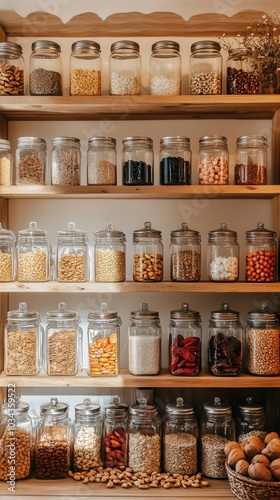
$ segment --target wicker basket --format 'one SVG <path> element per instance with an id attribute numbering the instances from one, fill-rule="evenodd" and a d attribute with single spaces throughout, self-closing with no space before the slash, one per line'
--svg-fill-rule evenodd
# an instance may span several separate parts
<path id="1" fill-rule="evenodd" d="M 240 500 L 263 500 L 280 499 L 280 481 L 276 482 L 257 481 L 250 478 L 237 473 L 226 463 L 226 467 L 228 478 L 232 493 Z"/>

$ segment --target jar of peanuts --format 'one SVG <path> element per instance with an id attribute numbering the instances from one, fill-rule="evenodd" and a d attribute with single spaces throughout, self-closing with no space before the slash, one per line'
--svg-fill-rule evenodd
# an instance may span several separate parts
<path id="1" fill-rule="evenodd" d="M 125 281 L 126 273 L 126 249 L 125 244 L 126 238 L 123 232 L 114 230 L 111 223 L 107 223 L 105 229 L 94 233 L 94 257 L 95 279 L 96 282 L 120 282 Z"/>
<path id="2" fill-rule="evenodd" d="M 152 46 L 152 50 L 150 58 L 150 91 L 151 95 L 181 95 L 181 59 L 179 43 L 171 40 L 162 40 L 155 42 Z"/>
<path id="3" fill-rule="evenodd" d="M 235 184 L 240 185 L 267 185 L 267 154 L 268 142 L 266 138 L 262 136 L 252 135 L 254 136 L 242 136 L 237 138 L 236 143 L 236 161 L 234 173 L 235 180 Z"/>
<path id="4" fill-rule="evenodd" d="M 52 140 L 51 161 L 51 184 L 57 186 L 76 186 L 80 185 L 81 152 L 81 148 L 80 139 L 73 137 L 57 137 Z"/>
<path id="5" fill-rule="evenodd" d="M 245 280 L 249 282 L 272 282 L 276 281 L 277 257 L 277 236 L 276 232 L 266 229 L 263 222 L 257 222 L 257 229 L 246 231 L 246 240 L 245 244 L 246 258 L 246 265 Z"/>
<path id="6" fill-rule="evenodd" d="M 0 222 L 0 282 L 7 282 L 15 280 L 16 255 L 15 242 L 15 235 L 12 231 L 8 230 L 2 228 L 2 224 Z"/>
<path id="7" fill-rule="evenodd" d="M 120 397 L 115 397 L 112 404 L 105 407 L 104 434 L 105 462 L 105 467 L 123 467 L 127 466 L 128 440 L 128 406 L 120 402 Z"/>
<path id="8" fill-rule="evenodd" d="M 88 140 L 87 163 L 87 185 L 117 185 L 117 162 L 116 139 L 111 137 L 93 137 Z"/>
<path id="9" fill-rule="evenodd" d="M 38 228 L 36 222 L 30 222 L 29 228 L 18 232 L 17 252 L 17 277 L 19 282 L 44 282 L 50 280 L 50 254 L 51 252 L 48 237 L 48 233 L 44 230 Z"/>
<path id="10" fill-rule="evenodd" d="M 224 136 L 215 135 L 211 136 L 204 136 L 199 139 L 199 153 L 198 180 L 200 185 L 227 185 L 229 182 L 229 156 L 227 140 Z"/>
<path id="11" fill-rule="evenodd" d="M 57 231 L 57 248 L 56 271 L 56 279 L 60 282 L 84 282 L 88 280 L 89 268 L 89 256 L 88 237 L 85 231 L 77 229 L 74 222 L 69 222 L 67 229 L 63 230 Z"/>
<path id="12" fill-rule="evenodd" d="M 102 442 L 102 427 L 101 406 L 93 402 L 88 398 L 85 398 L 83 402 L 76 405 L 75 408 L 75 419 L 73 429 L 73 460 L 74 470 L 79 471 L 88 471 L 102 466 L 101 452 Z"/>
<path id="13" fill-rule="evenodd" d="M 237 232 L 228 229 L 227 223 L 222 222 L 219 229 L 215 230 L 209 231 L 208 236 L 207 260 L 208 276 L 210 281 L 222 281 L 229 282 L 238 280 L 239 274 L 239 245 L 237 241 Z"/>
<path id="14" fill-rule="evenodd" d="M 12 42 L 0 42 L 0 95 L 16 96 L 24 94 L 24 73 L 25 65 L 22 48 L 19 44 Z"/>
<path id="15" fill-rule="evenodd" d="M 163 253 L 162 232 L 151 228 L 151 222 L 145 222 L 144 226 L 145 227 L 139 230 L 135 230 L 133 234 L 134 256 L 133 277 L 134 281 L 149 282 L 162 281 L 163 277 Z"/>
<path id="16" fill-rule="evenodd" d="M 15 185 L 44 185 L 46 178 L 46 165 L 47 151 L 46 142 L 44 139 L 36 137 L 19 137 L 17 140 L 17 147 L 15 157 L 16 168 L 15 169 Z"/>
<path id="17" fill-rule="evenodd" d="M 140 95 L 141 85 L 141 57 L 138 43 L 130 40 L 121 40 L 114 42 L 111 46 L 111 53 L 109 59 L 109 95 Z"/>
<path id="18" fill-rule="evenodd" d="M 13 157 L 11 152 L 10 141 L 2 139 L 0 139 L 0 186 L 9 186 L 13 184 Z"/>
<path id="19" fill-rule="evenodd" d="M 201 274 L 201 237 L 198 231 L 190 229 L 187 223 L 183 222 L 180 229 L 171 232 L 170 255 L 170 277 L 172 281 L 184 282 L 185 281 L 199 281 Z"/>
<path id="20" fill-rule="evenodd" d="M 87 96 L 101 96 L 101 72 L 102 62 L 100 52 L 101 52 L 100 45 L 96 42 L 88 40 L 79 40 L 72 44 L 70 59 L 70 95 Z"/>

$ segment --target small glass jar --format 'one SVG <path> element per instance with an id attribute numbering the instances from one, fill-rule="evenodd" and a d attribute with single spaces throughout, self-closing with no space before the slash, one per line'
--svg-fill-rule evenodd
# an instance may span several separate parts
<path id="1" fill-rule="evenodd" d="M 211 312 L 211 315 L 208 328 L 208 336 L 209 340 L 208 345 L 208 369 L 211 374 L 217 376 L 236 376 L 241 375 L 243 359 L 242 353 L 243 349 L 243 329 L 240 320 L 240 313 L 236 311 L 231 310 L 228 303 L 223 303 L 221 309 Z"/>
<path id="2" fill-rule="evenodd" d="M 196 42 L 191 45 L 190 68 L 190 94 L 209 94 L 214 95 L 222 93 L 222 57 L 220 53 L 221 47 L 218 42 L 206 40 L 208 41 L 200 41 Z"/>
<path id="3" fill-rule="evenodd" d="M 120 330 L 121 320 L 117 312 L 109 310 L 106 303 L 102 303 L 99 310 L 89 312 L 88 317 L 88 354 L 89 358 L 88 373 L 91 376 L 117 376 L 119 373 L 119 358 Z"/>
<path id="4" fill-rule="evenodd" d="M 229 182 L 229 154 L 227 140 L 224 136 L 215 135 L 211 136 L 204 136 L 199 139 L 199 165 L 198 167 L 199 185 L 227 185 Z"/>
<path id="5" fill-rule="evenodd" d="M 126 467 L 128 462 L 128 406 L 120 402 L 120 397 L 115 397 L 112 404 L 105 407 L 104 433 L 105 463 L 105 467 Z"/>
<path id="6" fill-rule="evenodd" d="M 73 43 L 71 49 L 72 51 L 70 57 L 70 96 L 101 96 L 101 74 L 102 62 L 100 52 L 101 52 L 100 45 L 96 42 L 88 40 L 80 40 Z"/>
<path id="7" fill-rule="evenodd" d="M 14 281 L 15 277 L 16 260 L 16 256 L 15 241 L 16 240 L 15 235 L 12 231 L 8 230 L 2 228 L 2 224 L 0 222 L 0 282 L 7 282 Z"/>
<path id="8" fill-rule="evenodd" d="M 109 59 L 109 95 L 140 95 L 141 83 L 141 57 L 139 49 L 139 44 L 136 42 L 128 40 L 115 41 L 111 46 L 111 53 Z"/>
<path id="9" fill-rule="evenodd" d="M 57 261 L 56 272 L 57 274 L 56 279 L 60 282 L 84 282 L 88 280 L 89 268 L 89 254 L 88 237 L 86 231 L 77 229 L 74 222 L 69 222 L 66 230 L 57 231 Z"/>
<path id="10" fill-rule="evenodd" d="M 238 95 L 243 94 L 260 94 L 260 78 L 257 61 L 250 50 L 245 48 L 237 48 L 235 49 L 230 49 L 228 54 L 227 65 L 227 94 L 234 94 Z"/>
<path id="11" fill-rule="evenodd" d="M 61 48 L 59 44 L 53 41 L 39 40 L 32 43 L 31 49 L 32 51 L 30 57 L 30 66 L 29 85 L 30 95 L 45 96 L 60 96 L 63 94 L 62 81 L 62 69 Z"/>
<path id="12" fill-rule="evenodd" d="M 87 185 L 117 185 L 117 162 L 116 139 L 109 137 L 93 137 L 88 140 L 87 163 Z"/>
<path id="13" fill-rule="evenodd" d="M 181 95 L 181 59 L 179 43 L 169 40 L 156 41 L 152 46 L 152 50 L 150 58 L 150 95 Z"/>
<path id="14" fill-rule="evenodd" d="M 140 310 L 131 312 L 130 319 L 130 324 L 128 332 L 128 352 L 129 370 L 132 375 L 156 375 L 160 372 L 161 364 L 161 330 L 159 314 L 157 311 L 149 311 L 147 303 L 142 303 Z"/>
<path id="15" fill-rule="evenodd" d="M 16 185 L 45 185 L 47 151 L 46 142 L 44 139 L 35 137 L 20 137 L 17 139 L 16 160 L 16 164 L 15 181 Z"/>
<path id="16" fill-rule="evenodd" d="M 49 403 L 40 405 L 40 419 L 36 428 L 35 457 L 35 475 L 37 479 L 61 479 L 67 477 L 70 469 L 71 463 L 72 430 L 71 422 L 68 416 L 69 405 L 58 401 L 58 399 L 53 397 Z"/>
<path id="17" fill-rule="evenodd" d="M 147 405 L 145 398 L 141 398 L 138 404 L 130 406 L 129 411 L 130 415 L 129 422 L 129 442 L 128 447 L 129 453 L 128 466 L 135 472 L 149 473 L 154 472 L 160 472 L 161 464 L 161 423 L 158 414 L 157 408 L 153 405 Z"/>
<path id="18" fill-rule="evenodd" d="M 83 402 L 76 405 L 75 408 L 75 418 L 73 432 L 73 460 L 74 470 L 79 471 L 88 471 L 102 466 L 101 454 L 102 438 L 102 428 L 101 405 L 94 403 L 87 397 Z"/>
<path id="19" fill-rule="evenodd" d="M 255 375 L 280 375 L 280 326 L 277 312 L 270 312 L 267 303 L 263 302 L 257 310 L 248 313 L 246 331 L 246 365 L 248 373 Z"/>
<path id="20" fill-rule="evenodd" d="M 191 160 L 192 154 L 190 148 L 190 140 L 188 137 L 180 136 L 175 136 L 173 137 L 163 137 L 160 141 L 160 150 L 159 154 L 160 164 L 160 185 L 191 185 Z"/>
<path id="21" fill-rule="evenodd" d="M 124 232 L 113 230 L 113 227 L 111 223 L 106 223 L 105 230 L 99 231 L 94 233 L 94 257 L 95 279 L 96 282 L 120 282 L 125 281 L 126 275 L 126 248 L 125 244 L 126 238 Z"/>
<path id="22" fill-rule="evenodd" d="M 267 185 L 267 154 L 268 142 L 265 137 L 255 135 L 253 136 L 241 136 L 236 139 L 236 161 L 234 173 L 235 184 L 240 185 Z"/>
<path id="23" fill-rule="evenodd" d="M 0 42 L 0 95 L 16 96 L 20 95 L 24 95 L 24 75 L 25 65 L 22 48 L 19 44 L 12 42 Z"/>
<path id="24" fill-rule="evenodd" d="M 133 232 L 134 257 L 133 276 L 134 281 L 149 282 L 162 281 L 163 277 L 163 253 L 162 232 L 151 228 L 151 222 L 145 222 L 144 228 Z"/>
<path id="25" fill-rule="evenodd" d="M 232 410 L 230 406 L 222 403 L 219 397 L 215 397 L 214 402 L 204 403 L 203 408 L 204 410 L 201 421 L 201 428 L 202 468 L 202 474 L 213 479 L 226 479 L 227 475 L 225 463 L 225 457 L 224 448 L 227 443 L 235 440 L 235 423 L 232 414 Z"/>
<path id="26" fill-rule="evenodd" d="M 13 397 L 8 397 L 8 402 L 1 405 L 0 437 L 1 441 L 0 454 L 1 467 L 0 472 L 0 480 L 5 481 L 11 486 L 14 484 L 14 480 L 24 479 L 30 476 L 32 463 L 32 421 L 28 414 L 29 404 L 17 400 L 13 392 Z M 8 390 L 8 396 L 10 391 Z M 10 489 L 10 491 L 16 491 Z"/>
<path id="27" fill-rule="evenodd" d="M 80 185 L 81 152 L 81 147 L 80 140 L 75 137 L 57 137 L 52 140 L 51 161 L 51 184 L 59 186 L 76 186 Z"/>
<path id="28" fill-rule="evenodd" d="M 10 143 L 8 140 L 0 139 L 0 186 L 9 186 L 13 184 L 13 157 L 11 151 Z"/>
<path id="29" fill-rule="evenodd" d="M 277 261 L 277 236 L 276 232 L 266 229 L 263 222 L 257 222 L 257 229 L 246 231 L 245 252 L 246 250 L 246 265 L 245 280 L 248 282 L 272 282 L 276 281 Z"/>
<path id="30" fill-rule="evenodd" d="M 199 232 L 194 230 L 190 229 L 187 223 L 183 222 L 180 229 L 171 232 L 170 255 L 170 277 L 172 281 L 180 282 L 199 281 L 201 276 L 201 237 Z"/>
<path id="31" fill-rule="evenodd" d="M 41 368 L 42 338 L 44 332 L 40 322 L 40 316 L 38 312 L 32 310 L 28 310 L 26 302 L 19 302 L 19 310 L 12 310 L 7 312 L 7 322 L 5 326 L 5 371 L 6 375 L 17 375 L 32 376 L 37 375 Z"/>
<path id="32" fill-rule="evenodd" d="M 123 148 L 122 155 L 123 185 L 154 185 L 154 164 L 153 141 L 152 139 L 148 137 L 135 136 L 124 138 L 122 142 Z"/>
<path id="33" fill-rule="evenodd" d="M 263 442 L 268 432 L 268 427 L 263 404 L 254 401 L 253 397 L 247 397 L 245 403 L 238 405 L 238 414 L 236 420 L 236 427 L 237 439 L 239 443 L 246 441 L 249 437 L 254 436 L 259 437 Z"/>
<path id="34" fill-rule="evenodd" d="M 199 312 L 195 311 L 189 309 L 189 304 L 183 303 L 180 310 L 175 310 L 170 312 L 169 335 L 169 370 L 172 375 L 181 376 L 191 376 L 198 375 L 201 370 L 201 341 L 202 335 L 201 318 Z"/>
<path id="35" fill-rule="evenodd" d="M 37 222 L 30 222 L 28 229 L 18 231 L 17 254 L 17 279 L 21 282 L 47 282 L 50 278 L 50 247 L 48 237 L 48 233 L 44 230 L 38 229 Z"/>
<path id="36" fill-rule="evenodd" d="M 228 229 L 227 223 L 222 222 L 219 229 L 215 230 L 209 231 L 207 254 L 207 258 L 208 276 L 210 281 L 225 281 L 225 282 L 238 280 L 239 274 L 239 246 L 237 240 L 237 232 Z"/>
<path id="37" fill-rule="evenodd" d="M 82 367 L 82 340 L 83 330 L 79 327 L 80 321 L 80 317 L 75 311 L 67 310 L 65 301 L 58 304 L 58 309 L 46 312 L 47 325 L 46 330 L 45 359 L 46 369 L 47 375 L 76 375 Z"/>
<path id="38" fill-rule="evenodd" d="M 198 446 L 198 425 L 197 420 L 194 414 L 194 410 L 192 406 L 188 404 L 184 404 L 184 400 L 178 396 L 175 403 L 166 404 L 166 418 L 163 435 L 163 467 L 165 472 L 171 474 L 193 475 L 197 472 L 198 462 L 197 464 Z"/>

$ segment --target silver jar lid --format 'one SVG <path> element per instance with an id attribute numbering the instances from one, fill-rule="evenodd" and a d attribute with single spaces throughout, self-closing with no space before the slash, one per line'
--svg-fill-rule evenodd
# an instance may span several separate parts
<path id="1" fill-rule="evenodd" d="M 29 223 L 29 227 L 28 229 L 20 230 L 18 232 L 18 238 L 46 238 L 48 233 L 47 232 L 47 231 L 40 229 L 37 226 L 37 222 L 31 222 Z"/>
<path id="2" fill-rule="evenodd" d="M 183 222 L 180 229 L 172 231 L 171 234 L 171 239 L 176 241 L 177 239 L 179 240 L 182 238 L 193 240 L 199 243 L 201 241 L 201 237 L 199 232 L 195 230 L 190 229 L 187 222 Z"/>
<path id="3" fill-rule="evenodd" d="M 58 307 L 58 309 L 46 312 L 46 317 L 47 321 L 51 321 L 55 320 L 57 321 L 72 320 L 78 322 L 76 323 L 80 323 L 80 316 L 75 311 L 66 309 L 66 303 L 64 302 L 59 302 Z"/>
<path id="4" fill-rule="evenodd" d="M 191 46 L 191 51 L 192 53 L 196 51 L 203 50 L 211 50 L 220 51 L 221 49 L 221 47 L 219 43 L 215 41 L 207 40 L 202 40 L 204 41 L 200 41 L 194 42 Z"/>
<path id="5" fill-rule="evenodd" d="M 240 314 L 239 312 L 230 309 L 228 303 L 223 303 L 221 309 L 215 311 L 211 311 L 211 320 L 230 321 L 235 321 L 239 320 Z"/>
<path id="6" fill-rule="evenodd" d="M 247 397 L 246 399 L 246 403 L 242 404 L 238 406 L 240 413 L 245 416 L 262 416 L 264 412 L 264 407 L 265 406 L 260 403 L 254 402 L 254 401 L 253 397 Z"/>
<path id="7" fill-rule="evenodd" d="M 57 398 L 53 397 L 52 399 L 51 397 L 50 403 L 42 404 L 40 407 L 40 412 L 41 416 L 49 415 L 54 416 L 60 416 L 67 415 L 69 409 L 69 405 L 65 403 L 61 402 L 59 402 Z"/>
<path id="8" fill-rule="evenodd" d="M 12 413 L 13 413 L 15 417 L 19 417 L 27 413 L 29 409 L 29 404 L 21 401 L 17 398 L 15 398 L 14 408 L 13 406 L 11 409 L 11 405 L 9 402 L 2 404 L 1 409 L 2 414 L 5 415 L 10 416 L 8 417 L 12 418 Z"/>
<path id="9" fill-rule="evenodd" d="M 17 140 L 17 147 L 36 148 L 38 147 L 46 149 L 47 147 L 46 142 L 44 139 L 37 137 L 19 137 Z"/>
<path id="10" fill-rule="evenodd" d="M 134 416 L 136 416 L 142 418 L 152 418 L 157 416 L 158 415 L 158 411 L 155 405 L 148 405 L 146 399 L 144 398 L 140 398 L 139 400 L 139 404 L 135 404 L 129 407 L 129 413 Z"/>
<path id="11" fill-rule="evenodd" d="M 72 51 L 79 50 L 91 50 L 95 51 L 99 53 L 101 52 L 101 48 L 99 44 L 97 42 L 89 40 L 80 40 L 73 43 L 71 49 Z"/>
<path id="12" fill-rule="evenodd" d="M 137 145 L 140 146 L 142 145 L 147 146 L 151 149 L 153 148 L 153 141 L 150 137 L 140 136 L 131 136 L 124 138 L 122 142 L 124 148 L 126 147 L 133 146 L 133 147 Z"/>
<path id="13" fill-rule="evenodd" d="M 75 146 L 76 147 L 80 147 L 80 139 L 75 137 L 59 136 L 61 137 L 55 137 L 52 141 L 52 146 L 58 146 L 71 147 Z"/>
<path id="14" fill-rule="evenodd" d="M 108 310 L 108 307 L 106 303 L 101 303 L 100 308 L 100 309 L 89 312 L 88 317 L 88 321 L 95 320 L 102 320 L 115 319 L 119 319 L 118 313 L 117 312 Z"/>
<path id="15" fill-rule="evenodd" d="M 88 142 L 88 146 L 91 147 L 102 147 L 100 146 L 106 147 L 111 146 L 115 147 L 116 145 L 116 139 L 111 137 L 95 136 L 97 137 L 93 137 L 89 138 Z"/>
<path id="16" fill-rule="evenodd" d="M 213 402 L 204 403 L 203 407 L 205 411 L 206 414 L 211 415 L 219 416 L 228 415 L 232 415 L 232 410 L 231 406 L 224 404 L 222 404 L 221 400 L 219 397 L 215 397 Z"/>
<path id="17" fill-rule="evenodd" d="M 252 50 L 247 48 L 243 48 L 239 47 L 241 48 L 228 49 L 230 50 L 228 51 L 229 57 L 238 59 L 241 57 L 251 57 L 252 55 Z"/>
<path id="18" fill-rule="evenodd" d="M 175 403 L 171 403 L 166 405 L 166 411 L 168 415 L 170 415 L 190 416 L 190 417 L 194 415 L 194 408 L 189 404 L 184 404 L 184 402 L 183 398 L 179 397 L 178 396 Z"/>
<path id="19" fill-rule="evenodd" d="M 229 230 L 228 227 L 227 223 L 223 222 L 221 223 L 220 224 L 220 228 L 219 228 L 215 230 L 209 231 L 208 236 L 209 236 L 208 241 L 210 242 L 214 242 L 220 239 L 232 239 L 236 240 L 237 238 L 237 232 L 232 230 Z"/>
<path id="20" fill-rule="evenodd" d="M 48 50 L 54 52 L 61 52 L 61 48 L 59 44 L 53 41 L 43 40 L 38 40 L 34 42 L 33 42 L 31 47 L 32 51 L 39 50 Z"/>
<path id="21" fill-rule="evenodd" d="M 153 43 L 152 48 L 152 52 L 155 52 L 163 50 L 174 50 L 178 52 L 180 51 L 180 46 L 178 42 L 169 40 L 163 40 Z"/>
<path id="22" fill-rule="evenodd" d="M 278 321 L 278 313 L 275 311 L 270 311 L 267 303 L 263 302 L 257 310 L 252 311 L 248 312 L 248 321 L 253 323 L 254 321 L 259 322 L 267 323 L 268 322 L 273 322 Z"/>
<path id="23" fill-rule="evenodd" d="M 256 135 L 252 135 L 250 136 L 241 136 L 237 138 L 236 142 L 236 146 L 241 147 L 264 147 L 268 148 L 268 139 L 263 136 Z"/>
<path id="24" fill-rule="evenodd" d="M 124 233 L 120 231 L 114 230 L 113 227 L 112 223 L 107 223 L 105 227 L 105 230 L 98 231 L 93 233 L 94 237 L 94 239 L 97 243 L 105 240 L 110 241 L 111 239 L 115 240 L 117 239 L 123 241 L 121 242 L 125 242 L 126 238 Z"/>
<path id="25" fill-rule="evenodd" d="M 257 224 L 257 228 L 252 230 L 246 231 L 246 240 L 248 241 L 252 241 L 256 238 L 260 238 L 267 239 L 265 238 L 277 240 L 277 233 L 271 230 L 266 229 L 264 226 L 264 222 L 258 222 Z"/>
<path id="26" fill-rule="evenodd" d="M 11 150 L 10 142 L 9 140 L 1 139 L 0 140 L 0 150 L 4 150 L 8 152 L 12 151 Z"/>
<path id="27" fill-rule="evenodd" d="M 86 417 L 93 417 L 100 414 L 101 412 L 101 407 L 100 405 L 96 403 L 92 403 L 90 399 L 89 398 L 85 398 L 83 402 L 84 403 L 80 403 L 75 406 L 75 416 Z"/>
<path id="28" fill-rule="evenodd" d="M 127 414 L 128 410 L 128 405 L 121 403 L 120 404 L 120 399 L 119 397 L 115 397 L 114 399 L 113 397 L 113 403 L 108 405 L 105 407 L 105 411 L 106 415 L 111 416 L 122 416 Z"/>
<path id="29" fill-rule="evenodd" d="M 135 238 L 143 237 L 146 238 L 156 238 L 161 239 L 162 232 L 158 230 L 152 229 L 151 224 L 151 222 L 145 222 L 144 224 L 144 228 L 137 230 L 136 229 L 133 233 L 133 237 L 135 241 Z"/>
<path id="30" fill-rule="evenodd" d="M 185 136 L 167 136 L 160 139 L 160 146 L 175 146 L 189 148 L 190 146 L 190 138 L 189 138 Z"/>
<path id="31" fill-rule="evenodd" d="M 227 148 L 227 138 L 224 136 L 216 135 L 212 135 L 210 136 L 202 136 L 199 140 L 199 146 L 200 148 L 206 146 L 220 147 Z"/>
<path id="32" fill-rule="evenodd" d="M 134 41 L 128 40 L 120 40 L 122 41 L 117 41 L 112 44 L 111 47 L 111 52 L 113 52 L 119 50 L 131 50 L 139 52 L 139 50 L 140 48 L 138 43 Z"/>
<path id="33" fill-rule="evenodd" d="M 189 309 L 189 304 L 187 303 L 182 303 L 182 306 L 180 310 L 175 310 L 171 311 L 170 315 L 171 319 L 180 320 L 200 320 L 200 313 L 196 311 L 192 310 Z"/>
<path id="34" fill-rule="evenodd" d="M 27 303 L 25 302 L 20 302 L 19 304 L 19 308 L 18 310 L 14 310 L 8 311 L 7 315 L 8 321 L 21 321 L 32 320 L 38 322 L 39 322 L 40 318 L 40 316 L 38 312 L 33 310 L 28 310 L 27 307 Z"/>
<path id="35" fill-rule="evenodd" d="M 22 46 L 14 42 L 1 42 L 0 45 L 0 54 L 7 53 L 9 56 L 9 54 L 18 56 L 23 54 Z"/>
<path id="36" fill-rule="evenodd" d="M 137 310 L 138 311 L 133 311 L 130 313 L 131 319 L 136 320 L 155 320 L 159 321 L 159 312 L 157 311 L 150 311 L 148 307 L 148 303 L 141 303 L 141 309 Z"/>

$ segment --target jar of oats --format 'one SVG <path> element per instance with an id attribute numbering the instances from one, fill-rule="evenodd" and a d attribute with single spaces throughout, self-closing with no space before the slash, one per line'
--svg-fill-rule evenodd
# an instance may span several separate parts
<path id="1" fill-rule="evenodd" d="M 199 281 L 201 274 L 201 237 L 199 232 L 194 230 L 190 229 L 187 223 L 183 222 L 180 229 L 171 232 L 170 255 L 170 277 L 172 281 L 184 282 L 185 281 Z"/>
<path id="2" fill-rule="evenodd" d="M 112 404 L 107 405 L 105 408 L 104 433 L 105 463 L 105 467 L 123 467 L 127 466 L 128 438 L 128 406 L 120 402 L 120 397 L 115 397 Z"/>
<path id="3" fill-rule="evenodd" d="M 88 140 L 87 163 L 87 185 L 116 185 L 117 181 L 117 162 L 116 139 L 109 137 L 93 137 Z"/>
<path id="4" fill-rule="evenodd" d="M 52 140 L 51 161 L 51 184 L 57 186 L 76 186 L 80 185 L 81 150 L 80 140 L 75 137 L 57 137 Z"/>
<path id="5" fill-rule="evenodd" d="M 229 182 L 229 154 L 227 140 L 224 136 L 213 135 L 211 136 L 204 136 L 199 139 L 198 172 L 198 181 L 200 185 L 227 185 Z"/>
<path id="6" fill-rule="evenodd" d="M 145 222 L 144 228 L 134 231 L 133 236 L 134 255 L 133 276 L 134 281 L 141 282 L 155 282 L 162 281 L 163 277 L 163 250 L 162 235 L 161 231 L 151 228 L 151 222 Z"/>
<path id="7" fill-rule="evenodd" d="M 22 48 L 19 44 L 12 42 L 0 42 L 0 95 L 16 96 L 24 94 L 24 74 L 25 64 L 23 56 L 23 52 Z"/>
<path id="8" fill-rule="evenodd" d="M 16 255 L 15 242 L 15 235 L 12 231 L 8 230 L 2 228 L 2 224 L 0 222 L 0 282 L 6 282 L 13 281 L 15 278 Z"/>
<path id="9" fill-rule="evenodd" d="M 96 42 L 88 40 L 80 40 L 72 43 L 72 51 L 70 57 L 70 95 L 87 96 L 101 96 L 101 70 L 102 62 L 100 52 L 101 52 L 100 45 Z"/>
<path id="10" fill-rule="evenodd" d="M 0 139 L 0 186 L 9 186 L 13 184 L 13 157 L 11 151 L 10 143 L 8 140 Z"/>
<path id="11" fill-rule="evenodd" d="M 74 222 L 69 222 L 67 229 L 63 230 L 57 231 L 57 247 L 56 270 L 56 279 L 60 282 L 84 282 L 88 280 L 89 268 L 88 259 L 89 261 L 89 256 L 88 237 L 85 231 L 77 229 Z"/>
<path id="12" fill-rule="evenodd" d="M 115 41 L 111 46 L 111 52 L 109 60 L 109 91 L 110 95 L 140 95 L 141 77 L 141 57 L 138 43 L 134 41 L 126 40 Z"/>
<path id="13" fill-rule="evenodd" d="M 44 282 L 50 280 L 50 247 L 48 237 L 48 233 L 44 230 L 38 228 L 36 222 L 30 222 L 29 228 L 18 232 L 17 252 L 17 277 L 19 282 Z"/>
<path id="14" fill-rule="evenodd" d="M 95 279 L 96 282 L 120 282 L 125 281 L 126 273 L 126 249 L 125 244 L 126 238 L 123 232 L 114 230 L 111 223 L 107 223 L 105 229 L 94 233 L 94 257 Z"/>
<path id="15" fill-rule="evenodd" d="M 45 185 L 47 151 L 46 142 L 44 139 L 36 137 L 19 137 L 17 140 L 17 146 L 15 158 L 16 162 L 15 175 L 15 185 Z"/>
<path id="16" fill-rule="evenodd" d="M 85 398 L 83 402 L 76 405 L 75 408 L 75 419 L 73 429 L 73 463 L 75 471 L 88 471 L 102 466 L 101 450 L 102 442 L 102 428 L 101 405 L 91 402 L 90 398 Z"/>

